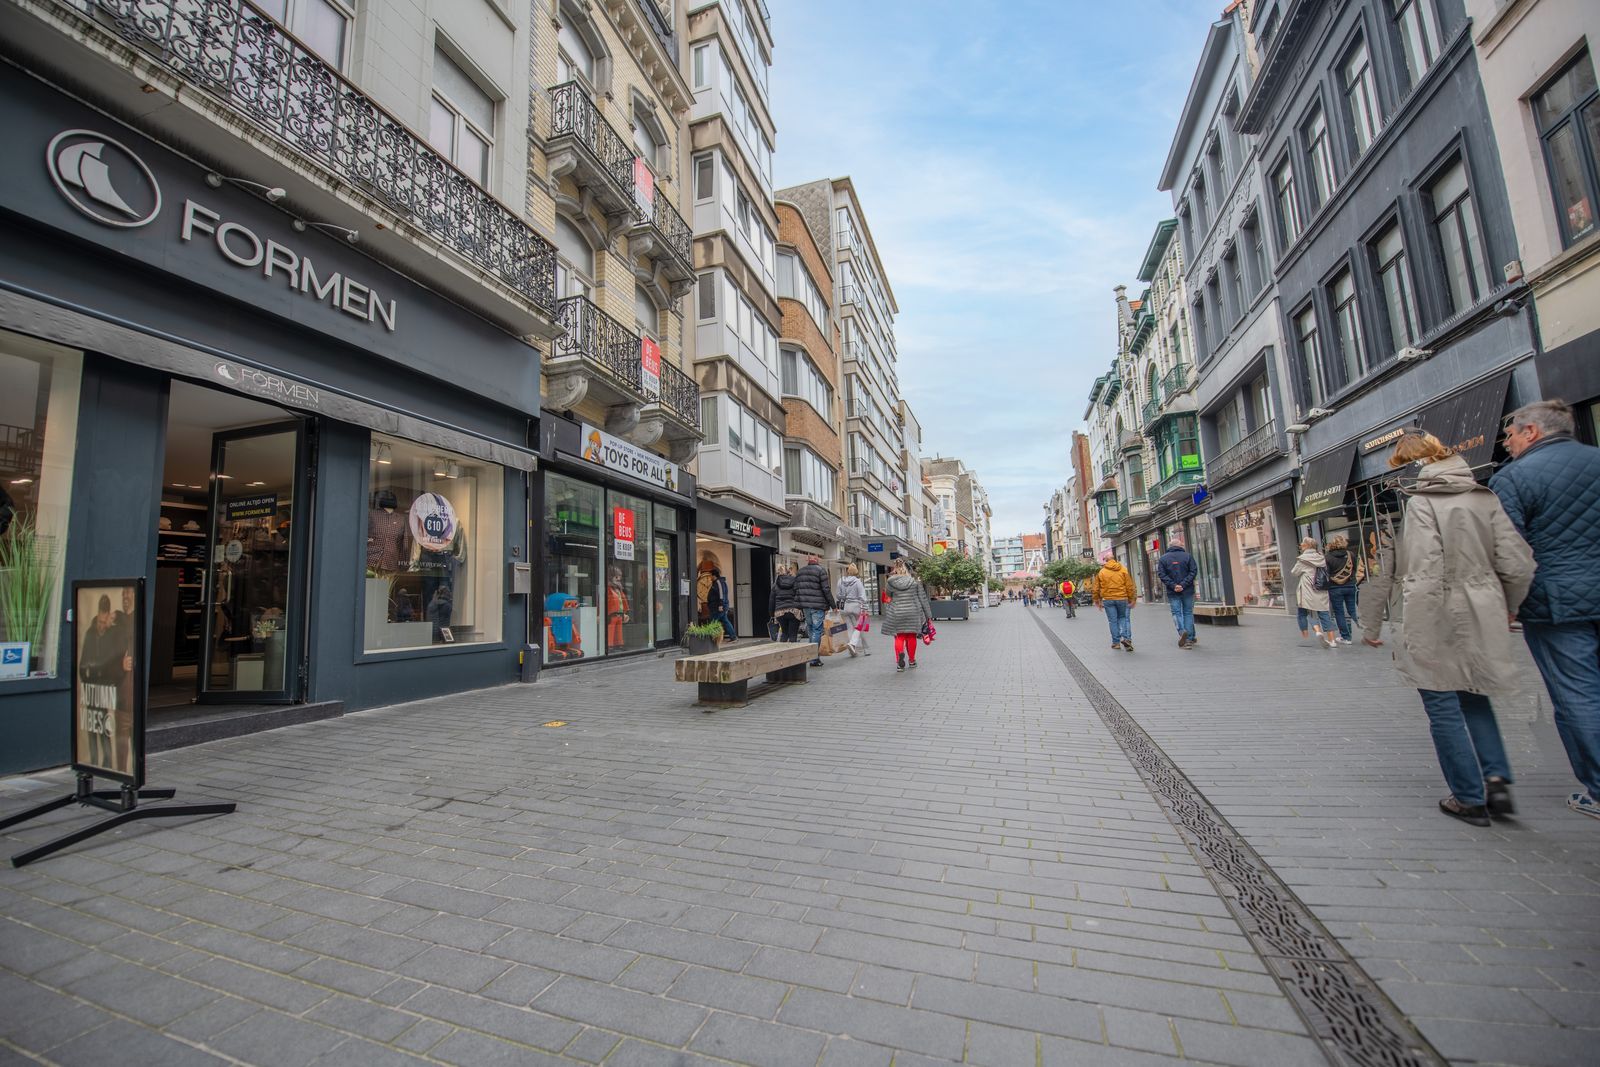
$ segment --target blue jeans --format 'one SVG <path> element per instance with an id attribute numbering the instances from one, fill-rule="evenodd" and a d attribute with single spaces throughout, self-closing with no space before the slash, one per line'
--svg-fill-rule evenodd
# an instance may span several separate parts
<path id="1" fill-rule="evenodd" d="M 1573 623 L 1524 623 L 1524 636 L 1546 685 L 1552 702 L 1554 723 L 1579 783 L 1593 798 L 1600 800 L 1600 622 L 1589 621 Z"/>
<path id="2" fill-rule="evenodd" d="M 1357 615 L 1358 587 L 1353 584 L 1329 587 L 1329 593 L 1333 617 L 1336 621 L 1340 636 L 1346 641 L 1352 640 L 1352 627 L 1358 623 Z"/>
<path id="3" fill-rule="evenodd" d="M 1489 697 L 1462 691 L 1419 690 L 1430 724 L 1430 731 L 1442 772 L 1455 799 L 1463 806 L 1476 807 L 1486 803 L 1485 778 L 1496 777 L 1511 781 L 1511 771 Z"/>
<path id="4" fill-rule="evenodd" d="M 1297 613 L 1299 628 L 1303 633 L 1310 629 L 1308 625 L 1314 616 L 1324 635 L 1334 631 L 1334 624 L 1329 611 L 1323 610 L 1315 610 L 1304 608 L 1297 608 Z"/>
<path id="5" fill-rule="evenodd" d="M 805 616 L 806 626 L 811 643 L 820 645 L 824 621 L 826 613 L 825 609 L 805 609 Z"/>
<path id="6" fill-rule="evenodd" d="M 726 610 L 721 610 L 712 615 L 710 621 L 720 623 L 724 629 L 726 637 L 731 639 L 736 637 L 735 628 Z"/>
<path id="7" fill-rule="evenodd" d="M 1168 603 L 1177 632 L 1181 635 L 1192 638 L 1195 632 L 1194 613 L 1195 596 L 1191 588 L 1180 593 L 1168 592 Z"/>
<path id="8" fill-rule="evenodd" d="M 1102 602 L 1110 630 L 1110 637 L 1113 647 L 1126 640 L 1131 642 L 1131 610 L 1128 600 L 1106 600 Z"/>

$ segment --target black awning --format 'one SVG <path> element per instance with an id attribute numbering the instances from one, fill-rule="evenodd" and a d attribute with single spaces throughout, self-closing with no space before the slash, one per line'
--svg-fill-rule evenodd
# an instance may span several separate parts
<path id="1" fill-rule="evenodd" d="M 1330 452 L 1317 456 L 1306 463 L 1301 476 L 1301 491 L 1296 513 L 1296 519 L 1305 519 L 1342 506 L 1346 489 L 1352 473 L 1357 442 L 1351 441 Z"/>
<path id="2" fill-rule="evenodd" d="M 1417 424 L 1424 430 L 1433 434 L 1465 460 L 1473 469 L 1491 462 L 1512 373 L 1508 371 L 1441 399 L 1423 410 L 1417 416 Z"/>

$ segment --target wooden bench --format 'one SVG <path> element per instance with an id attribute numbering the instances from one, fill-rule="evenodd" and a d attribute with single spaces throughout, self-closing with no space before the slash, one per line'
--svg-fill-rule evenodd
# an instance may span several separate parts
<path id="1" fill-rule="evenodd" d="M 748 681 L 762 673 L 768 682 L 781 683 L 806 682 L 806 665 L 817 656 L 817 645 L 808 642 L 786 643 L 763 642 L 696 656 L 682 657 L 675 661 L 676 681 L 698 683 L 698 702 L 707 705 L 730 705 L 746 703 Z"/>
<path id="2" fill-rule="evenodd" d="M 1238 625 L 1239 619 L 1243 614 L 1244 610 L 1242 606 L 1222 604 L 1197 604 L 1193 605 L 1196 619 L 1203 618 L 1209 619 L 1213 625 Z"/>

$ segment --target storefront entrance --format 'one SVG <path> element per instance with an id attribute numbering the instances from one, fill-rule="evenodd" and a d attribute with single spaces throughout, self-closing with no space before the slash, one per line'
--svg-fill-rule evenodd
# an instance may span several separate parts
<path id="1" fill-rule="evenodd" d="M 214 704 L 287 702 L 299 698 L 299 667 L 303 654 L 303 616 L 308 480 L 304 469 L 308 423 L 275 406 L 174 380 L 170 392 L 153 584 L 150 706 L 153 712 L 198 703 Z"/>

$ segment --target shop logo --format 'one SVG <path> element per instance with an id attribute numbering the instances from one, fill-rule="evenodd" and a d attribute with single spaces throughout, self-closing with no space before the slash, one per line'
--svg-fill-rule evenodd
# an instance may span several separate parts
<path id="1" fill-rule="evenodd" d="M 160 189 L 151 171 L 132 151 L 113 139 L 89 130 L 67 130 L 54 137 L 47 148 L 46 160 L 50 175 L 59 192 L 81 213 L 105 225 L 122 228 L 136 228 L 150 223 L 160 211 L 162 199 Z"/>
<path id="2" fill-rule="evenodd" d="M 227 364 L 220 363 L 216 365 L 215 371 L 218 377 L 223 380 L 232 384 L 238 384 L 240 380 L 238 375 L 234 369 Z"/>

